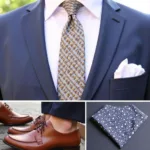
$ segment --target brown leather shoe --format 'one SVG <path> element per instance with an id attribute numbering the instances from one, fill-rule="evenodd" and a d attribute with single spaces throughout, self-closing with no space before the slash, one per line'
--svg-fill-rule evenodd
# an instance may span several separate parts
<path id="1" fill-rule="evenodd" d="M 4 138 L 4 143 L 10 146 L 19 150 L 50 150 L 56 148 L 60 148 L 63 150 L 79 150 L 80 139 L 80 135 L 79 130 L 77 130 L 73 132 L 65 134 L 60 133 L 55 130 L 52 126 L 51 122 L 50 121 L 46 121 L 48 122 L 46 123 L 41 124 L 41 128 L 40 126 L 37 130 L 34 130 L 28 133 L 21 135 L 9 135 Z"/>
<path id="2" fill-rule="evenodd" d="M 11 126 L 14 125 L 23 125 L 32 121 L 33 121 L 33 118 L 28 115 L 21 115 L 15 112 L 10 108 L 8 104 L 4 103 L 3 102 L 0 108 L 0 122 L 4 124 L 5 125 Z"/>
<path id="3" fill-rule="evenodd" d="M 34 130 L 40 126 L 40 124 L 44 122 L 45 120 L 44 114 L 43 116 L 40 116 L 35 119 L 35 121 L 28 126 L 26 127 L 10 127 L 8 130 L 8 134 L 24 134 L 28 132 L 30 132 Z"/>

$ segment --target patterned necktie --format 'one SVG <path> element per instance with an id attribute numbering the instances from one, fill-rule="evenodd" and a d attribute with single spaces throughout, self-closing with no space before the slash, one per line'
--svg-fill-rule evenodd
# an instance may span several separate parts
<path id="1" fill-rule="evenodd" d="M 66 25 L 63 30 L 61 41 L 59 58 L 58 73 L 58 91 L 59 99 L 62 100 L 80 100 L 85 86 L 85 52 L 84 33 L 83 28 L 81 24 L 77 18 L 76 15 L 78 11 L 82 6 L 82 4 L 75 0 L 66 0 L 60 5 L 67 11 L 68 15 L 68 21 Z"/>

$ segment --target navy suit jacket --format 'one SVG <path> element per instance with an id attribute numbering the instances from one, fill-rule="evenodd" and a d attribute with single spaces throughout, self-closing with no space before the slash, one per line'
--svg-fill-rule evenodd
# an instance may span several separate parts
<path id="1" fill-rule="evenodd" d="M 146 99 L 150 99 L 150 81 L 149 77 L 150 69 L 150 18 L 149 16 L 117 3 L 110 0 L 104 0 L 103 3 L 102 17 L 98 41 L 93 63 L 82 97 L 85 100 L 97 100 L 104 99 L 102 100 L 115 99 L 113 100 L 123 99 L 127 100 Z M 44 0 L 39 0 L 36 2 L 25 6 L 16 10 L 0 16 L 0 81 L 1 99 L 10 100 L 26 99 L 27 100 L 55 100 L 59 99 L 58 96 L 57 91 L 54 86 L 47 57 L 44 35 Z M 125 58 L 128 58 L 130 63 L 141 64 L 146 71 L 145 74 L 138 77 L 134 77 L 123 79 L 113 79 L 115 70 L 117 69 L 119 65 Z"/>

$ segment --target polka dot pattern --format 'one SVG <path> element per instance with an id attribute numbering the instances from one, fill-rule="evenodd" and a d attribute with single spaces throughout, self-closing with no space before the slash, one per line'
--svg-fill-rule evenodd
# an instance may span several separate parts
<path id="1" fill-rule="evenodd" d="M 117 144 L 121 149 L 128 141 L 137 130 L 143 123 L 143 122 L 149 117 L 145 114 L 134 105 L 125 106 L 123 107 L 118 107 L 109 105 L 105 105 L 105 106 L 92 116 L 92 117 L 101 127 Z"/>

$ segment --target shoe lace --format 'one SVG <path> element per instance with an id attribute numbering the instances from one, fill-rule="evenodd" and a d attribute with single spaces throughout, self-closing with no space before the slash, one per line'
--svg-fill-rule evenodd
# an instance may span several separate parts
<path id="1" fill-rule="evenodd" d="M 12 110 L 12 108 L 6 103 L 4 103 L 4 105 L 8 110 Z"/>
<path id="2" fill-rule="evenodd" d="M 42 121 L 39 125 L 38 123 L 36 130 L 37 132 L 42 134 L 44 132 L 45 128 L 46 126 L 47 128 L 47 125 L 45 120 L 44 118 L 43 123 Z"/>
<path id="3" fill-rule="evenodd" d="M 42 116 L 38 116 L 33 123 L 36 127 L 37 126 L 43 122 L 44 120 L 45 122 L 45 118 Z"/>

